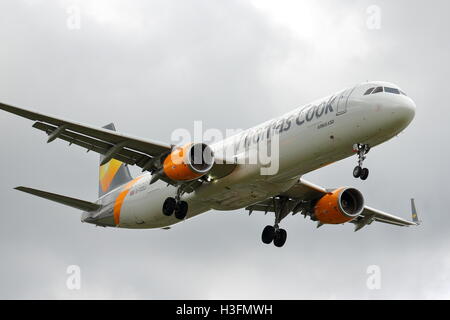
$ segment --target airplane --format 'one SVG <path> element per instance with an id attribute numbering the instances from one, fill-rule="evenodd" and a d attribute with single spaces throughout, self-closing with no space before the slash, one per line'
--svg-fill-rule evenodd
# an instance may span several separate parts
<path id="1" fill-rule="evenodd" d="M 288 113 L 210 145 L 202 142 L 192 142 L 182 145 L 173 145 L 135 137 L 116 132 L 113 123 L 101 128 L 83 124 L 0 103 L 0 109 L 34 121 L 33 127 L 46 133 L 50 142 L 59 139 L 100 154 L 99 179 L 99 198 L 93 202 L 21 186 L 17 190 L 81 210 L 81 221 L 99 226 L 135 229 L 170 229 L 172 225 L 212 210 L 230 211 L 244 208 L 251 214 L 256 211 L 274 214 L 274 224 L 265 227 L 261 236 L 262 243 L 283 247 L 287 239 L 287 231 L 279 227 L 281 221 L 289 215 L 300 214 L 317 222 L 317 226 L 353 223 L 357 231 L 374 222 L 379 222 L 399 226 L 415 226 L 420 224 L 414 200 L 411 198 L 412 221 L 388 213 L 365 205 L 364 197 L 360 191 L 351 187 L 324 188 L 305 180 L 303 175 L 356 154 L 358 162 L 352 173 L 355 178 L 366 180 L 370 172 L 363 165 L 369 151 L 396 136 L 406 128 L 414 118 L 416 105 L 396 84 L 382 81 L 367 81 L 295 109 Z M 272 174 L 262 174 L 262 169 L 268 165 L 259 162 L 251 163 L 247 161 L 251 150 L 256 148 L 261 141 L 278 146 L 275 156 L 278 162 L 278 169 Z M 135 178 L 131 176 L 129 169 L 131 165 L 140 167 L 143 173 Z"/>

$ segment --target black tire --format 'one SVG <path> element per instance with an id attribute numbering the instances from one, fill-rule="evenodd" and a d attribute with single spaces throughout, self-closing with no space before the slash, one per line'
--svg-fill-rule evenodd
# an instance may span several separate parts
<path id="1" fill-rule="evenodd" d="M 175 217 L 180 220 L 184 220 L 187 215 L 188 209 L 188 203 L 184 201 L 180 201 L 177 205 L 175 209 Z"/>
<path id="2" fill-rule="evenodd" d="M 265 227 L 262 233 L 262 242 L 266 244 L 270 244 L 274 239 L 275 235 L 275 229 L 273 226 L 269 226 L 269 225 Z"/>
<path id="3" fill-rule="evenodd" d="M 277 247 L 283 247 L 287 239 L 287 234 L 286 230 L 282 229 L 279 229 L 276 233 L 274 239 L 274 245 Z"/>
<path id="4" fill-rule="evenodd" d="M 361 175 L 363 170 L 360 166 L 356 166 L 353 171 L 353 175 L 355 178 L 359 178 Z"/>
<path id="5" fill-rule="evenodd" d="M 366 168 L 362 169 L 362 171 L 360 177 L 361 180 L 366 180 L 368 178 L 369 174 L 369 169 Z"/>
<path id="6" fill-rule="evenodd" d="M 167 216 L 171 216 L 174 212 L 176 207 L 176 201 L 174 198 L 170 197 L 164 201 L 164 202 L 162 210 L 163 214 Z"/>

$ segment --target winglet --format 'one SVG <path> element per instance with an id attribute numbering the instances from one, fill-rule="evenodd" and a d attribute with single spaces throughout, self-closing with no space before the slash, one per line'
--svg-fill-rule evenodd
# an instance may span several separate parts
<path id="1" fill-rule="evenodd" d="M 412 197 L 411 202 L 412 218 L 414 223 L 416 223 L 416 225 L 420 225 L 421 223 L 421 222 L 418 218 L 417 212 L 415 204 L 415 201 Z"/>

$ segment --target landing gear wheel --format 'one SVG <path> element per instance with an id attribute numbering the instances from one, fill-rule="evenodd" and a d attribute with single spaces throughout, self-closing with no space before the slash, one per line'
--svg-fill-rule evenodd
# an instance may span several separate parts
<path id="1" fill-rule="evenodd" d="M 188 210 L 188 203 L 184 201 L 179 201 L 176 206 L 175 211 L 175 217 L 180 220 L 184 220 L 187 214 Z"/>
<path id="2" fill-rule="evenodd" d="M 363 169 L 362 170 L 360 175 L 360 179 L 364 181 L 365 180 L 368 178 L 369 174 L 369 169 L 365 168 Z"/>
<path id="3" fill-rule="evenodd" d="M 275 234 L 274 240 L 274 245 L 277 247 L 283 247 L 287 239 L 287 234 L 286 230 L 282 229 L 278 229 Z"/>
<path id="4" fill-rule="evenodd" d="M 353 176 L 356 178 L 361 178 L 361 180 L 366 180 L 368 177 L 369 173 L 368 169 L 364 168 L 363 170 L 363 163 L 366 158 L 367 153 L 370 151 L 371 147 L 367 144 L 360 144 L 358 143 L 353 146 L 354 151 L 357 153 L 358 159 L 358 166 L 354 168 L 353 172 Z"/>
<path id="5" fill-rule="evenodd" d="M 361 175 L 363 170 L 360 166 L 356 166 L 353 171 L 353 174 L 354 178 L 359 178 Z"/>
<path id="6" fill-rule="evenodd" d="M 262 233 L 262 242 L 266 244 L 270 244 L 274 239 L 275 235 L 275 228 L 272 226 L 269 225 L 265 227 Z"/>
<path id="7" fill-rule="evenodd" d="M 175 199 L 171 197 L 168 197 L 164 202 L 162 210 L 163 214 L 167 216 L 170 216 L 174 213 L 177 203 Z"/>

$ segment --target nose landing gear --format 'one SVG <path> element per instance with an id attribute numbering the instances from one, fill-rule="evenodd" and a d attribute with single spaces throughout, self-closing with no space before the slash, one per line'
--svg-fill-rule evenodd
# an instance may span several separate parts
<path id="1" fill-rule="evenodd" d="M 370 146 L 366 144 L 355 144 L 353 147 L 354 151 L 357 152 L 358 158 L 358 166 L 355 167 L 353 171 L 353 176 L 356 178 L 360 178 L 361 180 L 365 180 L 368 178 L 369 174 L 369 169 L 365 168 L 363 168 L 363 163 L 366 158 L 367 153 L 370 151 Z"/>

